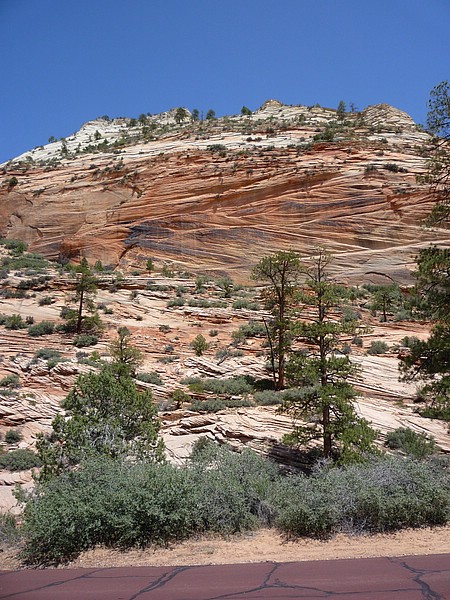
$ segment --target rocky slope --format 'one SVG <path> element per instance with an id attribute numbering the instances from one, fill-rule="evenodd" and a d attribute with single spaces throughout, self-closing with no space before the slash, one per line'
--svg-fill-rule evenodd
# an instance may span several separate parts
<path id="1" fill-rule="evenodd" d="M 340 278 L 355 283 L 384 282 L 386 274 L 399 283 L 411 283 L 410 269 L 417 249 L 431 242 L 449 245 L 450 233 L 444 230 L 423 230 L 420 221 L 434 203 L 427 190 L 415 178 L 425 172 L 430 139 L 405 113 L 383 104 L 340 118 L 335 111 L 318 107 L 286 106 L 270 100 L 251 116 L 238 116 L 211 121 L 175 123 L 176 111 L 132 121 L 128 119 L 101 119 L 88 123 L 70 138 L 33 150 L 4 165 L 0 189 L 0 235 L 28 241 L 31 249 L 52 258 L 76 259 L 83 255 L 121 269 L 126 279 L 113 286 L 115 275 L 99 291 L 97 301 L 105 310 L 106 333 L 94 350 L 104 355 L 118 325 L 127 326 L 145 357 L 143 371 L 159 373 L 163 385 L 148 384 L 161 408 L 164 438 L 172 461 L 184 460 L 198 436 L 206 436 L 239 449 L 246 445 L 283 462 L 296 463 L 279 441 L 293 423 L 273 408 L 257 406 L 198 415 L 189 411 L 187 403 L 176 411 L 165 411 L 170 394 L 185 376 L 229 377 L 244 374 L 263 375 L 265 358 L 260 339 L 250 339 L 239 348 L 241 356 L 218 360 L 215 352 L 230 345 L 232 332 L 251 318 L 261 319 L 262 312 L 233 308 L 233 298 L 223 301 L 214 282 L 202 293 L 195 292 L 195 275 L 178 279 L 163 277 L 162 265 L 174 265 L 177 271 L 227 273 L 237 281 L 247 281 L 250 269 L 260 257 L 275 249 L 294 248 L 309 256 L 319 243 L 334 251 Z M 0 388 L 0 435 L 11 429 L 21 431 L 23 447 L 34 447 L 37 432 L 46 431 L 78 374 L 88 369 L 69 336 L 57 332 L 44 338 L 31 338 L 25 330 L 10 331 L 0 326 L 0 379 L 17 374 L 21 386 L 14 394 Z M 406 336 L 427 337 L 428 326 L 418 323 L 379 323 L 364 309 L 363 316 L 374 328 L 364 336 L 363 348 L 352 347 L 352 359 L 362 365 L 362 379 L 355 382 L 360 394 L 357 409 L 383 434 L 402 425 L 434 436 L 442 450 L 450 453 L 450 441 L 445 423 L 421 418 L 414 411 L 415 386 L 399 383 L 395 350 L 381 357 L 368 357 L 366 351 L 372 340 L 385 340 L 391 348 Z M 70 282 L 53 269 L 50 283 L 20 298 L 0 297 L 0 313 L 57 322 Z M 0 473 L 0 508 L 12 504 L 12 485 L 29 481 L 30 473 Z M 195 357 L 190 342 L 199 332 L 206 336 L 211 346 L 204 357 Z M 52 365 L 34 355 L 42 347 L 59 351 L 66 361 Z M 12 271 L 0 286 L 16 289 L 31 274 Z M 207 302 L 168 307 L 168 301 L 181 296 Z M 147 257 L 153 257 L 157 272 L 149 276 L 144 267 Z M 222 303 L 220 307 L 206 307 L 211 298 Z M 256 290 L 244 292 L 252 300 Z M 39 302 L 51 295 L 51 304 Z"/>
<path id="2" fill-rule="evenodd" d="M 108 264 L 134 268 L 149 257 L 195 271 L 227 272 L 238 280 L 245 280 L 253 264 L 268 251 L 290 247 L 310 255 L 314 245 L 323 244 L 338 255 L 336 264 L 349 278 L 359 279 L 370 272 L 387 272 L 398 281 L 407 281 L 409 260 L 421 244 L 450 241 L 448 231 L 425 231 L 419 223 L 434 202 L 426 188 L 416 182 L 416 176 L 424 174 L 429 138 L 407 114 L 387 105 L 370 106 L 361 113 L 338 114 L 333 110 L 319 107 L 285 106 L 272 99 L 250 116 L 238 116 L 193 123 L 189 117 L 176 124 L 176 111 L 134 120 L 102 118 L 86 124 L 73 136 L 26 153 L 3 166 L 3 180 L 0 190 L 0 235 L 27 240 L 33 249 L 50 257 L 75 259 L 83 255 Z"/>

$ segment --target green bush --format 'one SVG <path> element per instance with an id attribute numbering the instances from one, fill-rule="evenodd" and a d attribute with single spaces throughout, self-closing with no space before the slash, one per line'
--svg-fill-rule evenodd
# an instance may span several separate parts
<path id="1" fill-rule="evenodd" d="M 123 548 L 136 546 L 161 545 L 207 531 L 228 534 L 256 527 L 259 516 L 262 521 L 269 511 L 264 509 L 264 502 L 276 473 L 276 469 L 252 453 L 236 455 L 222 449 L 212 450 L 207 446 L 198 452 L 190 465 L 184 468 L 177 468 L 169 464 L 122 463 L 105 459 L 87 462 L 83 468 L 64 474 L 37 489 L 24 509 L 24 524 L 25 544 L 22 556 L 26 563 L 43 566 L 65 562 L 74 558 L 82 551 L 100 545 Z"/>
<path id="2" fill-rule="evenodd" d="M 338 531 L 353 533 L 392 531 L 404 527 L 418 527 L 444 524 L 449 520 L 450 498 L 449 476 L 441 466 L 398 457 L 380 457 L 367 464 L 338 468 L 326 466 L 316 469 L 311 476 L 299 475 L 281 476 L 275 466 L 249 450 L 239 454 L 201 439 L 195 444 L 191 459 L 184 467 L 178 468 L 169 464 L 121 462 L 102 457 L 38 486 L 27 502 L 23 515 L 25 542 L 22 556 L 27 564 L 45 566 L 73 560 L 81 551 L 100 545 L 125 549 L 135 546 L 142 547 L 165 544 L 210 531 L 225 535 L 274 524 L 289 536 L 327 537 Z"/>
<path id="3" fill-rule="evenodd" d="M 209 399 L 195 401 L 189 406 L 189 410 L 196 412 L 203 412 L 214 413 L 227 408 L 234 408 L 249 407 L 253 405 L 251 401 L 247 399 L 233 398 L 228 398 L 224 399 L 218 398 L 213 398 Z"/>
<path id="4" fill-rule="evenodd" d="M 206 391 L 221 395 L 236 396 L 247 394 L 252 391 L 252 386 L 245 377 L 239 376 L 227 379 L 209 378 L 202 379 L 198 377 L 193 377 L 182 380 L 182 383 L 188 385 L 191 390 L 201 394 Z"/>
<path id="5" fill-rule="evenodd" d="M 163 385 L 163 382 L 159 373 L 155 371 L 151 371 L 153 372 L 145 372 L 137 373 L 135 377 L 138 381 L 140 381 L 151 384 L 158 385 Z"/>
<path id="6" fill-rule="evenodd" d="M 174 307 L 181 307 L 185 305 L 185 301 L 184 298 L 180 297 L 176 297 L 168 301 L 166 306 L 169 308 Z"/>
<path id="7" fill-rule="evenodd" d="M 19 449 L 9 452 L 0 453 L 0 468 L 9 470 L 10 471 L 22 471 L 43 465 L 37 455 L 32 451 L 28 449 Z"/>
<path id="8" fill-rule="evenodd" d="M 37 337 L 54 334 L 55 329 L 55 325 L 53 322 L 44 320 L 34 325 L 30 325 L 28 328 L 28 334 L 33 337 Z"/>
<path id="9" fill-rule="evenodd" d="M 3 319 L 3 323 L 6 329 L 12 330 L 16 330 L 23 329 L 27 326 L 25 322 L 19 314 L 12 314 L 14 315 L 7 316 Z"/>
<path id="10" fill-rule="evenodd" d="M 260 309 L 260 305 L 256 302 L 243 298 L 239 298 L 234 301 L 232 305 L 233 310 L 234 309 L 244 309 L 256 311 Z"/>
<path id="11" fill-rule="evenodd" d="M 41 358 L 48 361 L 49 360 L 60 359 L 62 354 L 58 351 L 50 348 L 42 348 L 37 350 L 34 354 L 34 358 L 37 359 Z"/>
<path id="12" fill-rule="evenodd" d="M 265 390 L 261 391 L 253 393 L 254 400 L 257 405 L 263 406 L 267 406 L 278 405 L 282 403 L 283 399 L 283 394 L 274 390 Z"/>
<path id="13" fill-rule="evenodd" d="M 197 356 L 202 356 L 204 352 L 208 351 L 209 345 L 206 341 L 205 337 L 201 334 L 198 334 L 190 344 L 196 355 Z"/>
<path id="14" fill-rule="evenodd" d="M 404 347 L 411 348 L 419 342 L 419 338 L 415 336 L 406 336 L 400 340 L 400 345 Z"/>
<path id="15" fill-rule="evenodd" d="M 16 544 L 20 537 L 20 532 L 17 523 L 16 517 L 10 513 L 0 513 L 0 546 L 8 546 Z"/>
<path id="16" fill-rule="evenodd" d="M 277 525 L 290 536 L 309 535 L 317 537 L 327 536 L 336 531 L 341 531 L 354 533 L 391 531 L 407 527 L 418 527 L 443 524 L 448 521 L 450 513 L 450 483 L 448 473 L 433 465 L 398 457 L 381 457 L 368 464 L 354 465 L 339 469 L 327 468 L 320 469 L 311 477 L 293 476 L 290 481 L 283 480 L 274 491 L 273 503 L 278 507 Z"/>
<path id="17" fill-rule="evenodd" d="M 10 250 L 13 254 L 20 255 L 26 251 L 28 247 L 26 243 L 20 240 L 0 238 L 0 245 L 3 245 L 6 249 Z"/>
<path id="18" fill-rule="evenodd" d="M 433 438 L 423 433 L 418 433 L 408 428 L 400 427 L 393 431 L 387 433 L 385 445 L 389 448 L 395 450 L 399 450 L 417 459 L 421 459 L 434 453 L 436 449 L 436 444 Z"/>
<path id="19" fill-rule="evenodd" d="M 388 351 L 389 347 L 384 341 L 379 340 L 376 340 L 372 341 L 370 346 L 367 351 L 367 354 L 372 355 L 377 355 L 386 353 Z"/>
<path id="20" fill-rule="evenodd" d="M 6 376 L 0 380 L 0 387 L 12 389 L 20 387 L 20 379 L 18 375 L 14 374 L 11 374 Z"/>
<path id="21" fill-rule="evenodd" d="M 32 269 L 36 270 L 37 272 L 41 272 L 46 269 L 48 269 L 51 265 L 44 257 L 38 254 L 27 253 L 19 256 L 5 257 L 3 258 L 1 264 L 5 267 L 11 270 Z"/>
<path id="22" fill-rule="evenodd" d="M 5 440 L 7 444 L 15 444 L 21 441 L 22 440 L 22 436 L 20 432 L 15 429 L 9 429 L 5 434 Z"/>
<path id="23" fill-rule="evenodd" d="M 40 298 L 38 302 L 39 306 L 44 306 L 53 304 L 54 301 L 52 297 L 47 295 L 47 296 Z"/>
<path id="24" fill-rule="evenodd" d="M 73 345 L 77 347 L 77 348 L 86 347 L 92 346 L 97 344 L 98 342 L 98 338 L 96 335 L 84 334 L 80 334 L 73 339 Z"/>
<path id="25" fill-rule="evenodd" d="M 258 321 L 250 320 L 247 324 L 241 325 L 237 331 L 232 331 L 232 337 L 235 342 L 240 342 L 244 341 L 248 338 L 257 337 L 266 337 L 266 330 L 264 324 Z"/>
<path id="26" fill-rule="evenodd" d="M 26 292 L 21 289 L 15 289 L 5 288 L 1 290 L 0 291 L 0 296 L 5 299 L 23 299 L 31 297 L 26 293 Z"/>

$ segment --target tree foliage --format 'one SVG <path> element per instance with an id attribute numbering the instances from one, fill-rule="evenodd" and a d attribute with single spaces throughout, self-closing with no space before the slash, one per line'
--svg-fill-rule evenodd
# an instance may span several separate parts
<path id="1" fill-rule="evenodd" d="M 429 110 L 427 118 L 427 125 L 430 132 L 435 134 L 434 145 L 434 154 L 428 165 L 429 169 L 426 178 L 435 194 L 438 201 L 427 222 L 432 225 L 447 226 L 450 215 L 450 87 L 448 81 L 443 81 L 431 91 L 429 103 Z"/>
<path id="2" fill-rule="evenodd" d="M 416 289 L 416 299 L 417 309 L 421 315 L 432 320 L 434 324 L 427 341 L 417 340 L 411 344 L 410 352 L 402 357 L 400 366 L 404 380 L 409 381 L 417 379 L 425 383 L 421 392 L 428 406 L 420 412 L 425 416 L 440 418 L 450 421 L 450 249 L 432 246 L 421 251 L 417 261 L 418 269 L 416 273 L 417 282 Z"/>
<path id="3" fill-rule="evenodd" d="M 301 264 L 298 254 L 293 251 L 279 251 L 272 255 L 266 256 L 259 261 L 252 271 L 252 279 L 267 282 L 268 286 L 262 293 L 266 309 L 271 311 L 272 317 L 269 323 L 265 323 L 269 342 L 272 373 L 275 389 L 280 390 L 285 387 L 285 376 L 286 356 L 291 346 L 295 309 L 295 296 L 301 270 Z"/>
<path id="4" fill-rule="evenodd" d="M 39 457 L 44 465 L 40 479 L 45 480 L 93 456 L 107 456 L 113 458 L 130 458 L 134 460 L 158 460 L 162 458 L 163 445 L 158 436 L 159 422 L 156 409 L 152 401 L 151 393 L 147 391 L 138 391 L 133 379 L 115 364 L 103 366 L 99 373 L 93 372 L 79 376 L 74 387 L 62 403 L 67 415 L 57 415 L 52 423 L 53 432 L 48 436 L 41 435 L 36 444 Z"/>
<path id="5" fill-rule="evenodd" d="M 181 124 L 184 121 L 189 117 L 189 113 L 186 109 L 182 107 L 178 107 L 175 112 L 175 114 L 174 118 L 177 124 Z"/>
<path id="6" fill-rule="evenodd" d="M 382 322 L 387 322 L 389 312 L 398 307 L 402 299 L 401 291 L 398 285 L 394 284 L 384 285 L 377 286 L 373 293 L 373 297 L 371 305 L 372 312 L 381 311 L 382 315 Z"/>
<path id="7" fill-rule="evenodd" d="M 112 341 L 109 347 L 109 353 L 115 362 L 126 374 L 134 376 L 138 367 L 143 363 L 143 356 L 140 350 L 130 343 L 131 334 L 127 327 L 118 327 L 118 337 Z"/>
<path id="8" fill-rule="evenodd" d="M 376 435 L 367 422 L 356 414 L 353 404 L 356 394 L 352 384 L 358 370 L 351 362 L 348 356 L 337 353 L 342 336 L 354 336 L 360 330 L 358 322 L 338 317 L 348 295 L 347 290 L 333 281 L 328 271 L 332 258 L 324 249 L 318 249 L 318 255 L 307 265 L 303 265 L 303 271 L 306 278 L 303 291 L 299 295 L 299 299 L 308 310 L 307 320 L 295 323 L 295 336 L 302 340 L 305 347 L 292 353 L 286 369 L 290 384 L 299 388 L 299 395 L 284 401 L 284 410 L 291 414 L 297 422 L 293 431 L 286 439 L 291 443 L 306 444 L 313 440 L 321 440 L 325 459 L 336 453 L 343 462 L 355 461 L 365 452 L 370 452 Z"/>
<path id="9" fill-rule="evenodd" d="M 97 331 L 102 329 L 102 324 L 96 309 L 94 301 L 97 293 L 97 279 L 87 260 L 83 258 L 78 266 L 74 268 L 73 276 L 75 281 L 74 286 L 74 292 L 69 301 L 69 305 L 63 308 L 62 315 L 66 322 L 66 328 L 70 331 L 75 331 L 76 333 Z M 75 304 L 76 308 L 71 308 L 70 304 Z"/>

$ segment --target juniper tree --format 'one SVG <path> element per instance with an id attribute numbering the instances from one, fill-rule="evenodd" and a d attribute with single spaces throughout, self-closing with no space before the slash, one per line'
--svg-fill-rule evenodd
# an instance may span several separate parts
<path id="1" fill-rule="evenodd" d="M 38 455 L 43 464 L 40 479 L 44 481 L 65 470 L 69 469 L 91 457 L 102 456 L 118 459 L 128 459 L 144 461 L 161 460 L 163 456 L 163 444 L 158 434 L 160 425 L 150 391 L 139 391 L 129 373 L 127 374 L 118 364 L 102 366 L 101 372 L 93 372 L 80 375 L 71 391 L 62 403 L 67 415 L 57 415 L 52 422 L 52 432 L 48 435 L 39 435 L 36 444 Z"/>

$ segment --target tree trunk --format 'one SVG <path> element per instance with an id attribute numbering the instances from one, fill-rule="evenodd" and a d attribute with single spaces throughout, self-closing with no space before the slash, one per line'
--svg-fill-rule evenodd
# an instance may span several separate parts
<path id="1" fill-rule="evenodd" d="M 332 438 L 331 434 L 328 429 L 330 422 L 330 409 L 329 405 L 325 405 L 322 410 L 323 432 L 323 450 L 324 458 L 328 458 L 331 456 L 332 446 Z"/>
<path id="2" fill-rule="evenodd" d="M 78 335 L 81 331 L 82 320 L 83 300 L 84 293 L 83 289 L 81 289 L 80 294 L 80 298 L 78 312 L 77 326 L 76 329 Z"/>

